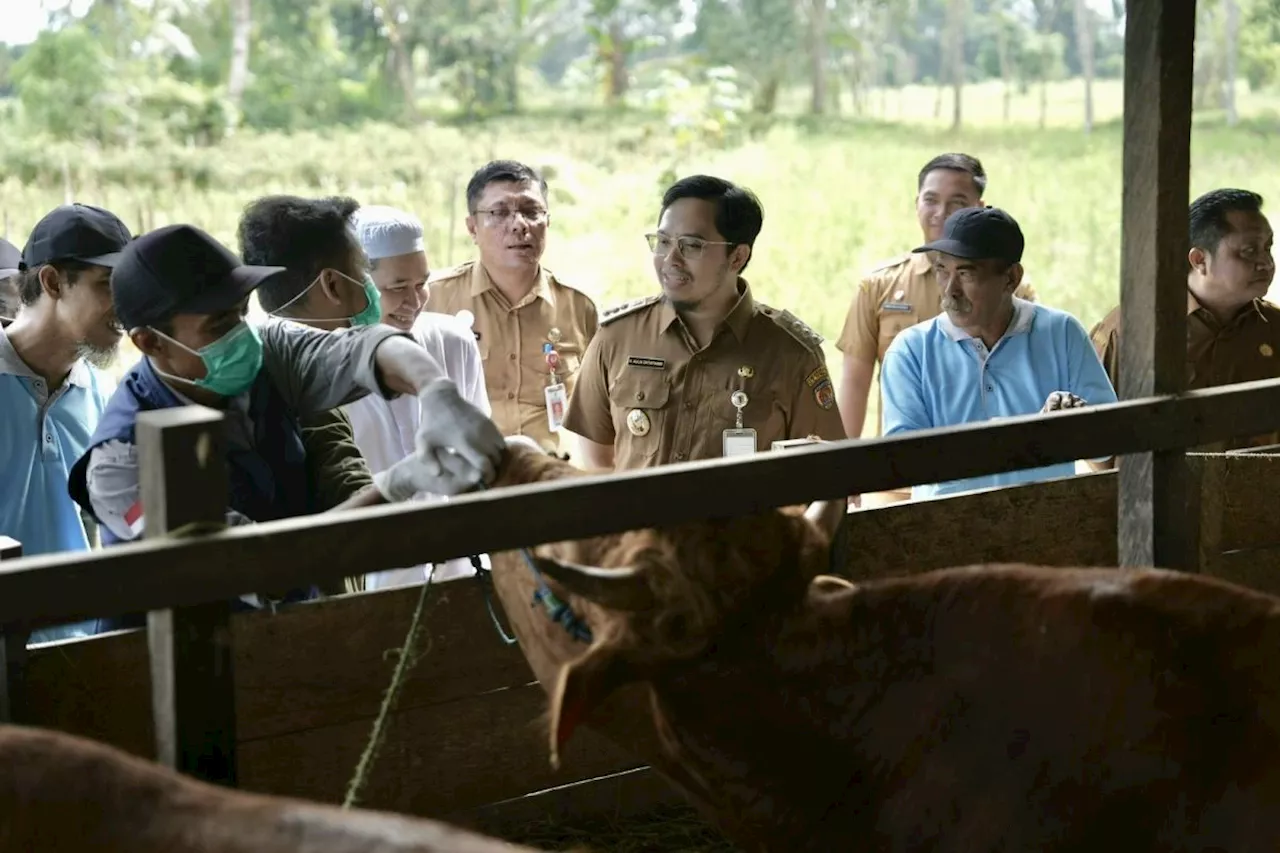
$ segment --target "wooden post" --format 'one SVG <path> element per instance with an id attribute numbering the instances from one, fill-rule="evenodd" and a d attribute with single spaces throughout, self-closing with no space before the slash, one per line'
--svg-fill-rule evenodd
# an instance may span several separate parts
<path id="1" fill-rule="evenodd" d="M 21 695 L 26 653 L 26 642 L 30 632 L 22 625 L 9 624 L 2 626 L 0 633 L 0 724 L 22 722 Z M 22 557 L 22 546 L 18 541 L 0 534 L 0 562 Z"/>
<path id="2" fill-rule="evenodd" d="M 159 763 L 208 781 L 232 786 L 236 785 L 234 684 L 229 602 L 149 612 L 148 625 L 153 713 Z M 160 538 L 192 523 L 224 521 L 227 496 L 227 476 L 224 458 L 222 414 L 198 405 L 143 413 L 136 418 L 145 537 Z M 182 565 L 173 565 L 174 572 L 182 572 Z"/>
<path id="3" fill-rule="evenodd" d="M 1174 393 L 1186 389 L 1186 281 L 1188 244 L 1189 166 L 1195 14 L 1195 0 L 1129 0 L 1125 25 L 1121 331 L 1119 345 L 1120 398 L 1128 399 Z M 1120 567 L 1156 566 L 1189 570 L 1195 567 L 1194 536 L 1189 530 L 1188 481 L 1184 450 L 1124 456 L 1119 460 L 1118 555 Z"/>

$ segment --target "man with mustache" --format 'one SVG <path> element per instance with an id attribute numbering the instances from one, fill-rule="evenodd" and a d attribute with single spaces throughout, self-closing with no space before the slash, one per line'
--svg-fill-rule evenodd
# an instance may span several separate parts
<path id="1" fill-rule="evenodd" d="M 471 324 L 484 366 L 484 377 L 494 421 L 505 436 L 527 435 L 549 450 L 569 450 L 561 441 L 563 413 L 574 390 L 583 353 L 598 327 L 597 308 L 587 294 L 562 282 L 541 264 L 550 222 L 546 182 L 535 169 L 513 160 L 490 161 L 472 176 L 465 191 L 468 208 L 466 226 L 479 251 L 479 258 L 431 276 L 425 311 L 456 315 Z"/>
<path id="2" fill-rule="evenodd" d="M 1264 201 L 1259 194 L 1243 189 L 1216 189 L 1197 198 L 1190 206 L 1187 287 L 1187 390 L 1191 390 L 1280 377 L 1280 309 L 1264 299 L 1275 275 L 1275 261 L 1272 255 L 1273 231 L 1266 216 L 1260 211 Z M 1118 388 L 1120 307 L 1116 307 L 1093 329 L 1091 337 L 1113 384 Z M 1280 432 L 1235 441 L 1230 448 L 1280 444 Z"/>
<path id="3" fill-rule="evenodd" d="M 677 181 L 665 192 L 656 232 L 646 235 L 661 292 L 607 313 L 584 358 L 579 382 L 564 426 L 579 437 L 587 466 L 620 470 L 770 450 L 773 442 L 811 438 L 840 441 L 844 436 L 818 334 L 794 316 L 756 302 L 743 274 L 764 221 L 760 202 L 751 191 L 714 176 L 695 175 Z"/>
<path id="4" fill-rule="evenodd" d="M 113 309 L 109 278 L 113 267 L 132 235 L 122 221 L 111 212 L 85 204 L 67 204 L 54 209 L 36 224 L 18 260 L 18 290 L 23 309 L 0 333 L 0 469 L 0 533 L 19 540 L 25 555 L 90 550 L 94 536 L 66 489 L 70 468 L 85 451 L 107 405 L 110 380 L 98 370 L 111 362 L 123 335 Z M 96 622 L 42 629 L 31 636 L 34 642 L 93 634 Z"/>
<path id="5" fill-rule="evenodd" d="M 1113 402 L 1117 397 L 1083 326 L 1070 314 L 1014 297 L 1022 277 L 1023 234 L 1013 217 L 997 208 L 968 208 L 949 216 L 942 237 L 915 250 L 935 253 L 934 270 L 942 295 L 942 315 L 904 330 L 886 351 L 882 371 L 885 435 Z M 911 488 L 912 499 L 1074 475 L 1074 462 Z"/>

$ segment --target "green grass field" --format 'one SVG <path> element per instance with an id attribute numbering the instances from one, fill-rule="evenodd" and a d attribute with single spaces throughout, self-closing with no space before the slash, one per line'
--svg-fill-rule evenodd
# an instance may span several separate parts
<path id="1" fill-rule="evenodd" d="M 791 310 L 834 341 L 861 270 L 919 243 L 913 204 L 916 171 L 940 150 L 962 150 L 982 158 L 991 178 L 986 200 L 1013 212 L 1027 236 L 1025 266 L 1043 301 L 1070 311 L 1090 327 L 1118 298 L 1121 192 L 1120 84 L 1105 80 L 1096 90 L 1098 124 L 1088 137 L 1079 128 L 1083 87 L 1073 80 L 1051 87 L 1048 127 L 1039 129 L 1037 89 L 1014 98 L 1014 123 L 1002 128 L 1000 84 L 985 84 L 965 90 L 967 128 L 950 133 L 950 92 L 943 97 L 942 119 L 933 119 L 934 90 L 919 87 L 869 96 L 869 109 L 907 122 L 880 119 L 811 121 L 783 119 L 734 147 L 718 149 L 678 143 L 660 116 L 572 111 L 497 121 L 471 128 L 435 124 L 412 130 L 382 126 L 286 136 L 242 134 L 216 149 L 183 148 L 99 152 L 57 145 L 18 149 L 0 140 L 0 217 L 10 238 L 20 242 L 36 219 L 67 196 L 113 208 L 133 228 L 190 220 L 232 245 L 238 213 L 247 202 L 262 193 L 350 194 L 362 202 L 400 205 L 418 212 L 427 226 L 432 266 L 440 267 L 469 258 L 472 246 L 465 231 L 463 187 L 472 169 L 495 156 L 519 158 L 546 170 L 551 184 L 552 232 L 545 261 L 559 276 L 591 293 L 603 307 L 650 292 L 655 285 L 642 234 L 654 225 L 661 191 L 671 177 L 703 170 L 749 185 L 761 196 L 767 216 L 748 276 L 759 299 Z M 1192 195 L 1224 185 L 1244 186 L 1280 199 L 1280 174 L 1272 169 L 1274 98 L 1242 92 L 1242 125 L 1229 130 L 1214 113 L 1198 115 L 1192 150 Z M 829 348 L 831 368 L 839 368 L 837 353 Z"/>

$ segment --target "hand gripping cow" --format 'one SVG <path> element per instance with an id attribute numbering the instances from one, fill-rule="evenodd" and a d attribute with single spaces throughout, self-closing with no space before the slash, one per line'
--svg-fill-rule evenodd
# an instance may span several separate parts
<path id="1" fill-rule="evenodd" d="M 1173 572 L 995 566 L 958 568 L 856 585 L 826 575 L 828 529 L 817 504 L 805 515 L 798 508 L 538 547 L 535 561 L 556 592 L 591 629 L 592 643 L 576 642 L 529 603 L 535 581 L 520 557 L 507 553 L 495 558 L 494 581 L 529 662 L 549 693 L 552 761 L 580 724 L 598 730 L 662 771 L 730 837 L 748 851 L 1156 851 L 1276 851 L 1280 845 L 1280 600 L 1207 578 Z M 498 482 L 513 485 L 576 474 L 568 465 L 513 443 Z"/>
<path id="2" fill-rule="evenodd" d="M 95 742 L 52 731 L 14 726 L 0 726 L 0 853 L 533 853 L 533 848 L 515 846 L 434 822 L 361 810 L 348 811 L 298 800 L 249 794 L 202 783 Z"/>

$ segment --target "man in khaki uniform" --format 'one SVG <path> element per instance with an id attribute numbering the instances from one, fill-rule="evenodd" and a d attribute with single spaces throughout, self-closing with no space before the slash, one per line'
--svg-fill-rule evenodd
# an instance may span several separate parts
<path id="1" fill-rule="evenodd" d="M 647 235 L 662 293 L 621 306 L 602 317 L 600 330 L 588 348 L 564 425 L 581 438 L 582 456 L 589 467 L 628 469 L 768 450 L 775 440 L 813 438 L 838 441 L 844 437 L 818 334 L 791 314 L 756 303 L 742 275 L 762 224 L 763 212 L 754 194 L 720 178 L 698 175 L 679 180 L 665 192 L 657 233 Z"/>
<path id="2" fill-rule="evenodd" d="M 504 435 L 527 435 L 550 450 L 569 450 L 561 443 L 559 425 L 575 386 L 582 357 L 598 326 L 597 307 L 587 294 L 561 282 L 541 265 L 549 221 L 546 183 L 532 167 L 512 161 L 494 161 L 479 169 L 467 186 L 467 228 L 478 248 L 480 258 L 432 275 L 425 311 L 457 315 L 471 323 L 481 355 L 492 416 Z"/>
<path id="3" fill-rule="evenodd" d="M 859 284 L 836 346 L 844 355 L 842 374 L 837 396 L 847 437 L 862 437 L 869 393 L 877 363 L 883 363 L 883 355 L 901 330 L 939 316 L 941 294 L 934 275 L 932 253 L 907 253 L 875 267 Z M 966 154 L 946 153 L 931 159 L 918 174 L 917 216 L 926 244 L 940 238 L 947 218 L 958 209 L 984 206 L 982 199 L 988 179 L 980 161 Z M 1025 280 L 1014 295 L 1034 302 L 1036 292 Z"/>
<path id="4" fill-rule="evenodd" d="M 1261 210 L 1263 199 L 1256 193 L 1238 189 L 1218 189 L 1201 196 L 1191 204 L 1189 214 L 1190 251 L 1187 278 L 1187 386 L 1190 390 L 1280 377 L 1280 308 L 1264 300 L 1276 271 L 1272 253 L 1273 230 Z M 1113 385 L 1118 389 L 1120 308 L 1116 307 L 1091 331 L 1091 338 Z M 1280 432 L 1233 442 L 1232 447 L 1261 446 L 1280 443 Z"/>

